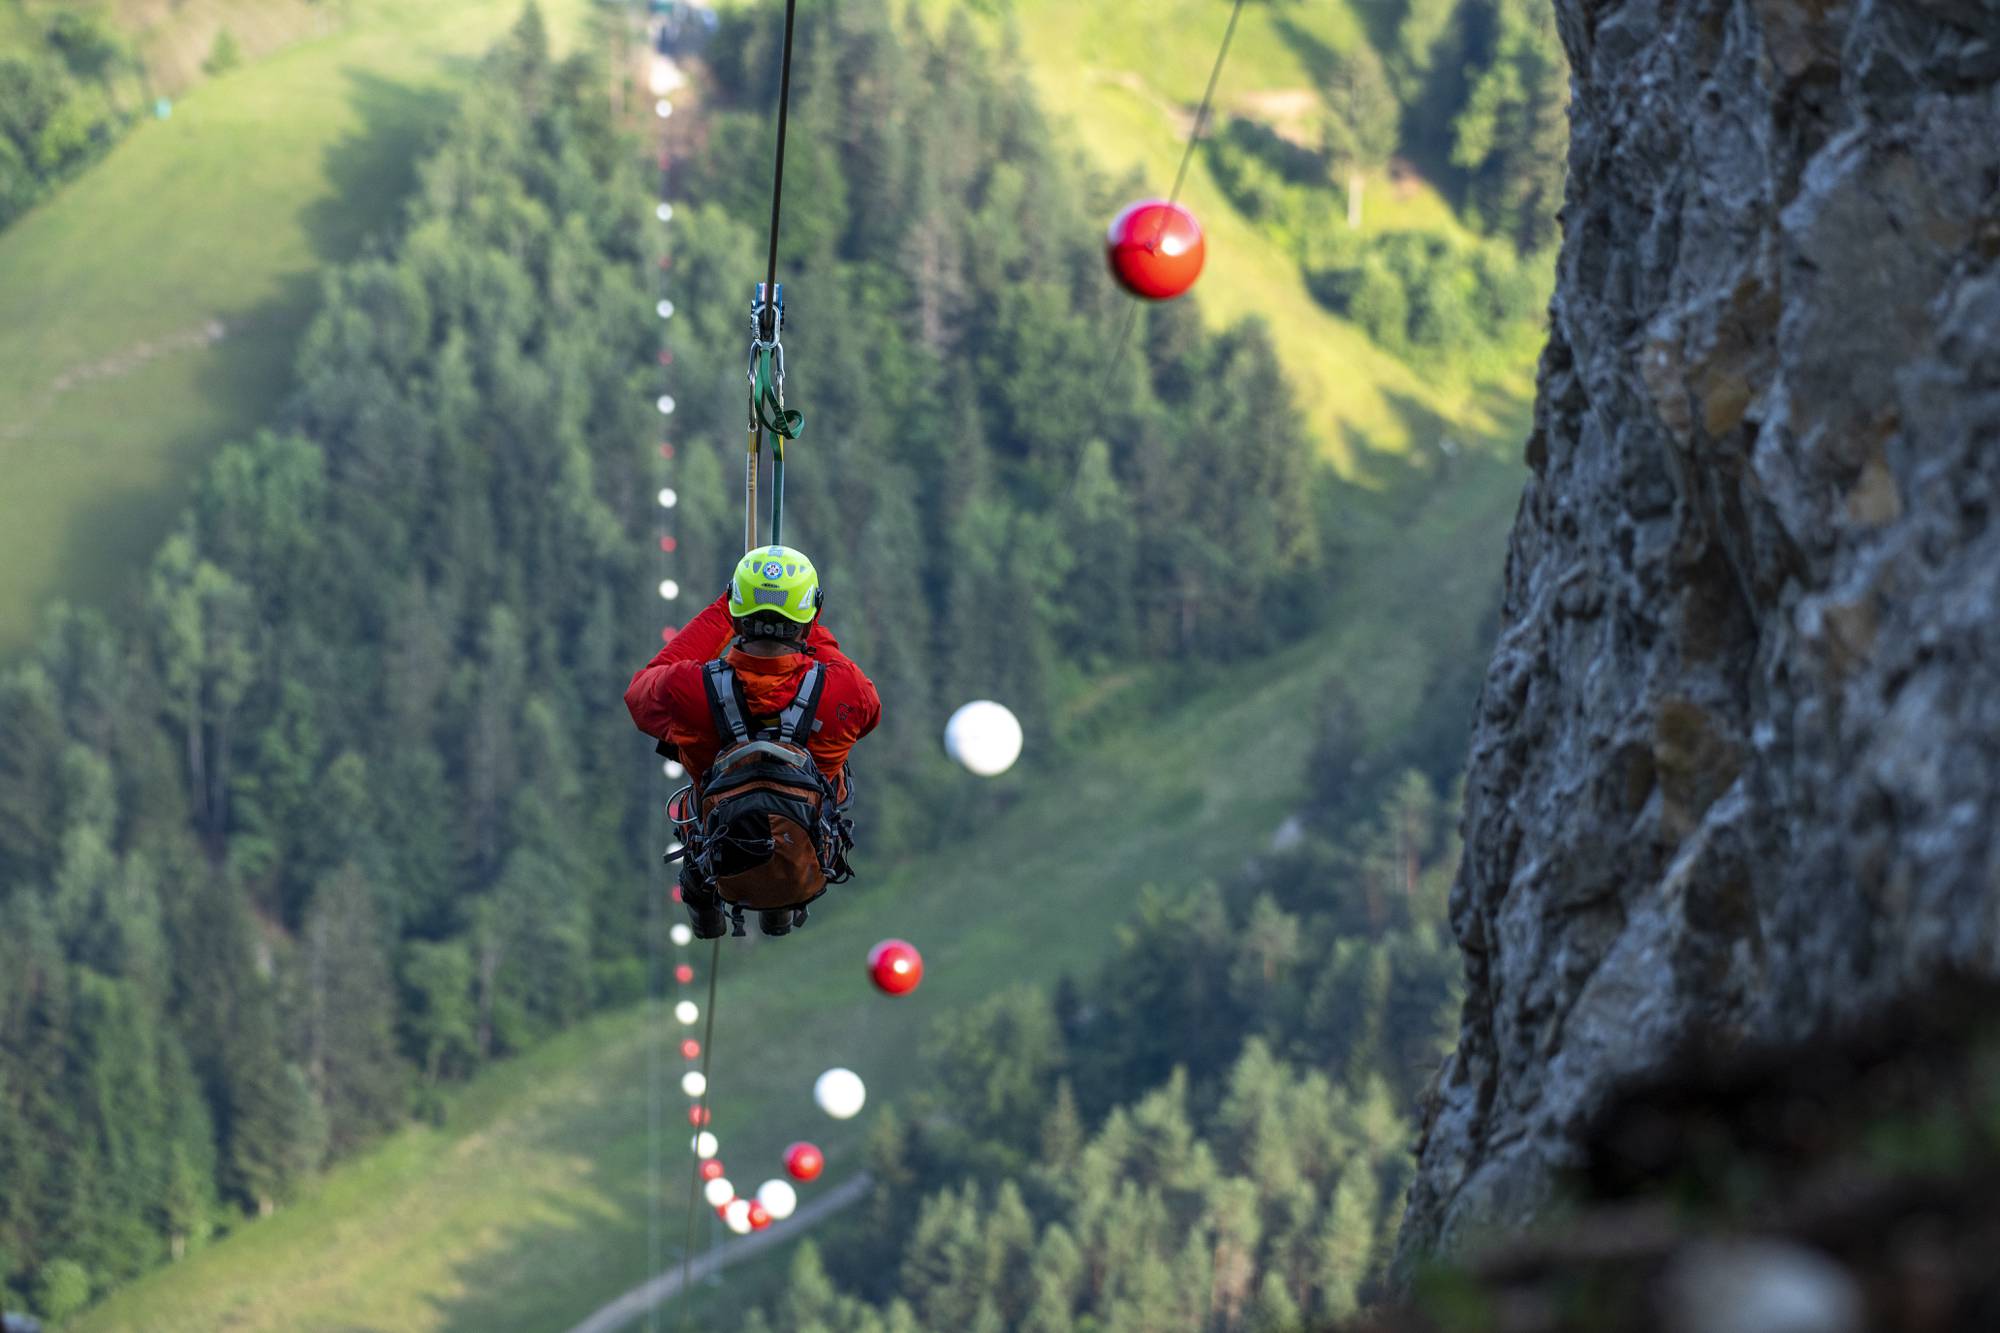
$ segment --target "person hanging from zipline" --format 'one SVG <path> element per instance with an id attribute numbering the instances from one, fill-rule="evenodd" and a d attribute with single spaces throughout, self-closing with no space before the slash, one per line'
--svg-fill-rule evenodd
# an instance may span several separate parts
<path id="1" fill-rule="evenodd" d="M 760 546 L 741 558 L 724 593 L 684 626 L 632 680 L 624 697 L 636 727 L 658 741 L 660 753 L 683 764 L 692 780 L 669 807 L 683 840 L 680 889 L 696 937 L 718 938 L 749 909 L 757 912 L 763 933 L 782 936 L 804 921 L 806 904 L 851 875 L 844 856 L 851 845 L 849 753 L 880 721 L 880 700 L 874 685 L 821 622 L 822 589 L 812 561 L 792 547 Z"/>

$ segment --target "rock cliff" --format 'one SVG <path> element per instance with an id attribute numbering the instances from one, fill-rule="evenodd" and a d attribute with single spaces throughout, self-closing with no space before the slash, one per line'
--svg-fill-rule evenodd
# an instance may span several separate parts
<path id="1" fill-rule="evenodd" d="M 2000 477 L 2000 3 L 1981 0 L 1555 0 L 1575 79 L 1565 236 L 1528 457 L 1532 471 L 1510 544 L 1503 625 L 1475 722 L 1454 922 L 1469 982 L 1458 1049 L 1439 1077 L 1404 1229 L 1405 1252 L 1460 1246 L 1482 1228 L 1518 1224 L 1548 1199 L 1552 1171 L 1575 1163 L 1580 1127 L 1613 1085 L 1688 1045 L 1804 1035 L 1825 1019 L 1877 1007 L 1945 962 L 2000 969 Z"/>

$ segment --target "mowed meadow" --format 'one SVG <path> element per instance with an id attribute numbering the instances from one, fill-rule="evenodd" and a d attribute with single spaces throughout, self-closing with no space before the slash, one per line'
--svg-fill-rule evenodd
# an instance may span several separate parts
<path id="1" fill-rule="evenodd" d="M 322 268 L 349 259 L 400 215 L 420 153 L 445 124 L 479 57 L 520 14 L 513 0 L 346 0 L 337 27 L 197 84 L 163 121 L 146 120 L 89 171 L 0 233 L 0 558 L 0 653 L 17 649 L 32 637 L 36 607 L 52 594 L 93 605 L 120 606 L 181 507 L 197 469 L 222 445 L 272 421 L 291 386 L 298 341 L 319 300 Z M 558 46 L 574 41 L 591 7 L 586 0 L 541 0 Z"/>

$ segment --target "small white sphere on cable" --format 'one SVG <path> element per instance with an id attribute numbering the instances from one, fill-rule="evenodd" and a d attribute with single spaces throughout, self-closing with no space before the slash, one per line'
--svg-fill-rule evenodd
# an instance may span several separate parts
<path id="1" fill-rule="evenodd" d="M 707 1182 L 704 1187 L 704 1197 L 711 1207 L 722 1208 L 737 1196 L 733 1185 L 726 1177 L 718 1177 Z"/>
<path id="2" fill-rule="evenodd" d="M 677 490 L 667 486 L 659 491 L 656 498 L 661 508 L 671 509 L 677 506 L 678 500 Z"/>
<path id="3" fill-rule="evenodd" d="M 866 1091 L 862 1080 L 851 1070 L 837 1067 L 825 1071 L 817 1080 L 814 1087 L 814 1098 L 819 1107 L 833 1119 L 848 1120 L 859 1113 L 865 1103 Z"/>
<path id="4" fill-rule="evenodd" d="M 695 1155 L 702 1160 L 714 1158 L 719 1150 L 719 1142 L 712 1132 L 704 1130 L 700 1132 L 691 1139 L 691 1147 Z"/>
<path id="5" fill-rule="evenodd" d="M 681 1087 L 685 1095 L 691 1098 L 700 1098 L 705 1092 L 707 1088 L 707 1080 L 704 1074 L 698 1070 L 689 1070 L 682 1076 Z"/>
<path id="6" fill-rule="evenodd" d="M 671 221 L 674 210 L 670 203 L 663 201 L 656 206 L 656 218 L 662 222 Z"/>
<path id="7" fill-rule="evenodd" d="M 660 597 L 665 600 L 674 600 L 678 598 L 680 590 L 678 582 L 672 579 L 666 579 L 661 581 L 658 589 Z"/>
<path id="8" fill-rule="evenodd" d="M 699 1008 L 695 1002 L 687 1000 L 682 1000 L 675 1005 L 674 1014 L 677 1020 L 684 1026 L 693 1026 L 699 1019 Z"/>
<path id="9" fill-rule="evenodd" d="M 670 930 L 670 940 L 676 947 L 685 947 L 691 943 L 693 939 L 692 929 L 686 923 L 677 923 Z"/>
<path id="10" fill-rule="evenodd" d="M 723 1211 L 723 1220 L 730 1230 L 738 1235 L 748 1235 L 752 1229 L 750 1218 L 750 1201 L 738 1198 L 728 1202 Z"/>
<path id="11" fill-rule="evenodd" d="M 774 1220 L 783 1220 L 791 1216 L 795 1210 L 798 1202 L 796 1190 L 789 1182 L 779 1179 L 771 1179 L 763 1183 L 758 1189 L 755 1196 L 757 1202 L 761 1203 Z"/>
<path id="12" fill-rule="evenodd" d="M 675 307 L 672 301 L 668 299 L 662 299 L 656 305 L 656 314 L 663 320 L 670 320 L 675 312 Z"/>
<path id="13" fill-rule="evenodd" d="M 661 395 L 656 401 L 656 407 L 661 415 L 672 415 L 676 407 L 675 399 L 670 395 Z"/>
<path id="14" fill-rule="evenodd" d="M 663 119 L 668 118 L 672 115 L 673 109 L 672 103 L 664 97 L 656 101 L 655 107 L 656 115 Z"/>
<path id="15" fill-rule="evenodd" d="M 685 767 L 675 760 L 667 760 L 665 764 L 665 776 L 677 779 L 685 775 Z"/>
<path id="16" fill-rule="evenodd" d="M 977 776 L 990 777 L 1003 773 L 1015 763 L 1022 751 L 1023 735 L 1019 721 L 1005 705 L 989 700 L 975 700 L 964 705 L 953 713 L 945 728 L 944 743 L 949 756 Z"/>

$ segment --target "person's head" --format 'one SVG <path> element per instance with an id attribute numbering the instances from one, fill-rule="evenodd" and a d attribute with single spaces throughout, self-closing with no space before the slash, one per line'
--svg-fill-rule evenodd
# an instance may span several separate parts
<path id="1" fill-rule="evenodd" d="M 740 560 L 729 582 L 728 607 L 737 634 L 748 651 L 769 653 L 797 650 L 820 613 L 822 595 L 817 572 L 806 555 L 790 547 L 772 545 L 751 550 Z"/>

